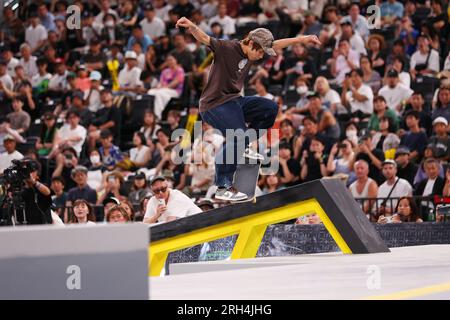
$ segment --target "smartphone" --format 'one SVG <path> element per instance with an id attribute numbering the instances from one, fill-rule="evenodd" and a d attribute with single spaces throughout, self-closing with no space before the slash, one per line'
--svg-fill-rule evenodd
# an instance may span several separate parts
<path id="1" fill-rule="evenodd" d="M 163 199 L 158 199 L 158 203 L 161 207 L 161 205 L 164 206 L 165 206 L 165 200 Z"/>

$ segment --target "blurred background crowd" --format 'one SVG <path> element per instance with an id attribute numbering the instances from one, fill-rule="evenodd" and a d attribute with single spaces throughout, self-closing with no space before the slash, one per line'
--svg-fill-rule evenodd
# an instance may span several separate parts
<path id="1" fill-rule="evenodd" d="M 263 59 L 252 69 L 244 90 L 244 95 L 258 95 L 275 101 L 280 109 L 273 131 L 259 143 L 262 149 L 278 146 L 279 154 L 271 160 L 278 161 L 279 171 L 260 176 L 258 195 L 317 179 L 335 178 L 343 181 L 372 222 L 401 222 L 442 221 L 446 215 L 435 210 L 450 199 L 450 140 L 449 136 L 450 106 L 449 3 L 445 0 L 418 1 L 282 0 L 172 0 L 102 0 L 48 1 L 4 0 L 3 16 L 0 21 L 0 172 L 9 167 L 13 159 L 32 158 L 40 163 L 40 180 L 52 188 L 54 208 L 64 222 L 109 221 L 140 221 L 151 206 L 147 204 L 155 190 L 162 198 L 169 190 L 176 190 L 195 201 L 195 208 L 206 210 L 222 205 L 212 199 L 214 178 L 214 153 L 223 143 L 222 137 L 210 131 L 206 122 L 200 135 L 192 135 L 195 121 L 200 121 L 198 103 L 213 57 L 209 49 L 198 42 L 186 31 L 175 27 L 178 18 L 187 17 L 213 38 L 242 40 L 248 32 L 260 26 L 270 29 L 276 38 L 315 34 L 320 38 L 322 46 L 306 47 L 298 44 Z M 177 164 L 173 150 L 178 143 L 192 151 L 188 156 L 203 159 L 197 164 Z M 191 133 L 175 141 L 170 136 L 180 127 Z M 320 223 L 316 216 L 297 220 L 300 224 Z M 372 17 L 371 5 L 381 9 L 379 20 Z M 187 208 L 181 208 L 180 217 L 187 215 Z"/>

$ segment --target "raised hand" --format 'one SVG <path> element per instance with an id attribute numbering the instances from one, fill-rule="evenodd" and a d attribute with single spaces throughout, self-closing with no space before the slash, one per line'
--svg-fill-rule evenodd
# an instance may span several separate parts
<path id="1" fill-rule="evenodd" d="M 301 43 L 307 46 L 312 45 L 321 45 L 321 42 L 316 35 L 310 35 L 306 36 L 299 36 L 300 40 L 301 38 Z"/>
<path id="2" fill-rule="evenodd" d="M 176 25 L 177 28 L 181 27 L 188 28 L 192 26 L 193 24 L 194 26 L 193 22 L 192 22 L 188 19 L 185 17 L 180 18 L 177 22 Z"/>

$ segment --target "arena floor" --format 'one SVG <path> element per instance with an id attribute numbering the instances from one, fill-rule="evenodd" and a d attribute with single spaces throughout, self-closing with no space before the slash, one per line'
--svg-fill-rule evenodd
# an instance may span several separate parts
<path id="1" fill-rule="evenodd" d="M 393 248 L 390 253 L 359 255 L 344 255 L 339 253 L 316 254 L 297 256 L 264 258 L 229 261 L 207 262 L 171 265 L 170 276 L 150 278 L 150 299 L 170 299 L 174 300 L 195 299 L 203 300 L 254 299 L 262 300 L 317 299 L 450 299 L 450 245 L 429 245 L 413 247 Z"/>

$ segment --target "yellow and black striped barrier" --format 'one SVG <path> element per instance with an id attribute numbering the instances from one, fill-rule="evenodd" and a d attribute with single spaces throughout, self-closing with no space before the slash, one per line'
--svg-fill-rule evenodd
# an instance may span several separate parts
<path id="1" fill-rule="evenodd" d="M 314 213 L 318 214 L 321 220 L 343 253 L 368 253 L 389 252 L 389 250 L 342 182 L 336 179 L 318 180 L 278 191 L 273 193 L 258 197 L 256 203 L 239 203 L 195 215 L 164 224 L 156 225 L 150 228 L 149 266 L 150 276 L 159 276 L 164 266 L 169 253 L 182 249 L 237 234 L 239 234 L 231 255 L 232 259 L 254 258 L 258 250 L 266 230 L 267 226 Z"/>

